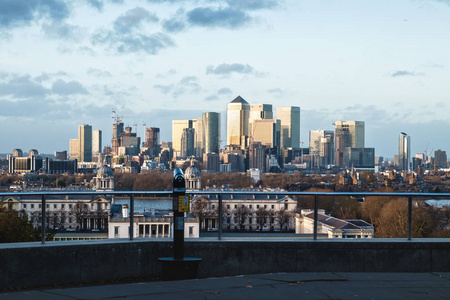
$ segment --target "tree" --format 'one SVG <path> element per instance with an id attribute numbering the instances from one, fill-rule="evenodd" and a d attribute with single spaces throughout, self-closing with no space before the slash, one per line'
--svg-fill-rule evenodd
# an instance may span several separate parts
<path id="1" fill-rule="evenodd" d="M 270 213 L 269 212 L 266 208 L 262 207 L 260 207 L 256 212 L 257 220 L 258 226 L 259 224 L 259 228 L 261 231 L 264 226 L 265 226 L 267 218 L 268 218 Z"/>
<path id="2" fill-rule="evenodd" d="M 202 197 L 198 197 L 196 200 L 191 203 L 191 213 L 198 218 L 199 218 L 200 228 L 201 229 L 206 229 L 204 228 L 203 220 L 210 214 L 209 205 L 209 201 L 206 199 Z"/>
<path id="3" fill-rule="evenodd" d="M 250 209 L 244 205 L 239 206 L 241 207 L 236 208 L 233 212 L 235 216 L 235 222 L 237 222 L 240 230 L 245 230 L 245 221 L 247 217 L 250 213 Z"/>
<path id="4" fill-rule="evenodd" d="M 81 201 L 77 201 L 77 203 L 72 206 L 72 210 L 71 213 L 75 218 L 77 224 L 78 222 L 80 230 L 82 227 L 82 223 L 83 219 L 87 217 L 89 214 L 90 210 L 87 204 L 86 204 Z"/>
<path id="5" fill-rule="evenodd" d="M 25 242 L 37 241 L 41 240 L 41 236 L 40 232 L 38 228 L 34 228 L 32 224 L 28 219 L 28 217 L 25 211 L 17 211 L 8 209 L 3 206 L 0 206 L 0 243 Z M 51 239 L 51 235 L 47 238 Z"/>
<path id="6" fill-rule="evenodd" d="M 290 219 L 292 218 L 292 212 L 288 211 L 284 209 L 282 209 L 276 213 L 276 217 L 277 221 L 280 226 L 280 230 L 289 230 Z"/>

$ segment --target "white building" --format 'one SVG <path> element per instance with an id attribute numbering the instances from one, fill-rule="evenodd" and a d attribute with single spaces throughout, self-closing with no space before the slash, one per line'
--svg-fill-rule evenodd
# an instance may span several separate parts
<path id="1" fill-rule="evenodd" d="M 173 237 L 173 213 L 168 211 L 150 211 L 152 212 L 139 213 L 135 213 L 134 218 L 134 225 L 133 238 L 169 238 Z M 122 205 L 122 212 L 116 215 L 111 217 L 109 221 L 108 238 L 112 239 L 115 238 L 129 238 L 130 220 L 128 212 L 128 205 Z M 185 238 L 199 238 L 199 224 L 198 219 L 192 216 L 184 218 L 184 233 Z"/>
<path id="2" fill-rule="evenodd" d="M 324 209 L 319 209 L 318 211 L 317 234 L 326 234 L 330 238 L 374 238 L 374 227 L 370 224 L 362 220 L 341 220 L 325 214 Z M 310 209 L 302 209 L 300 214 L 296 214 L 295 221 L 296 222 L 295 229 L 296 234 L 314 234 L 314 210 Z"/>

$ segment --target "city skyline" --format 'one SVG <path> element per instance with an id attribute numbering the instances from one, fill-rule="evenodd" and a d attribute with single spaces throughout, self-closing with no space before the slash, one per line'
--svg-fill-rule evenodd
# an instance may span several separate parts
<path id="1" fill-rule="evenodd" d="M 392 158 L 398 151 L 398 132 L 407 132 L 411 137 L 411 153 L 421 153 L 425 150 L 450 149 L 450 142 L 441 135 L 449 126 L 447 97 L 450 93 L 448 68 L 450 60 L 446 51 L 450 42 L 442 29 L 449 26 L 450 1 L 420 0 L 378 1 L 369 4 L 356 1 L 240 1 L 234 0 L 212 1 L 82 1 L 74 3 L 61 0 L 44 3 L 17 0 L 0 4 L 0 98 L 2 127 L 0 153 L 11 153 L 14 148 L 27 149 L 37 148 L 42 154 L 69 149 L 68 140 L 77 135 L 77 125 L 85 123 L 102 130 L 104 145 L 111 138 L 112 110 L 124 115 L 125 126 L 138 125 L 138 135 L 144 137 L 143 122 L 149 127 L 161 128 L 160 141 L 170 141 L 172 120 L 200 118 L 202 112 L 219 111 L 221 120 L 226 120 L 226 106 L 238 94 L 251 104 L 266 103 L 275 106 L 301 106 L 301 143 L 308 145 L 309 130 L 332 130 L 336 120 L 360 120 L 365 122 L 365 147 L 374 147 L 377 155 Z M 226 137 L 222 122 L 221 136 Z"/>

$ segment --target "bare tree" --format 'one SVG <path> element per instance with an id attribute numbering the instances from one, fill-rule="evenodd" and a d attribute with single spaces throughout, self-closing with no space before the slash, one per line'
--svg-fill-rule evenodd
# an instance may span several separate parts
<path id="1" fill-rule="evenodd" d="M 200 228 L 200 230 L 205 229 L 204 226 L 203 222 L 205 218 L 209 215 L 210 215 L 209 202 L 208 200 L 202 197 L 198 197 L 196 200 L 191 203 L 191 213 L 197 217 L 199 218 Z"/>
<path id="2" fill-rule="evenodd" d="M 77 224 L 79 224 L 80 230 L 82 227 L 82 223 L 84 218 L 85 218 L 89 215 L 90 211 L 89 206 L 81 201 L 77 201 L 77 203 L 76 204 L 72 206 L 72 214 L 75 218 Z"/>
<path id="3" fill-rule="evenodd" d="M 290 221 L 292 217 L 293 213 L 284 209 L 282 209 L 276 213 L 276 217 L 277 221 L 280 226 L 280 230 L 287 230 L 291 229 L 289 227 Z"/>
<path id="4" fill-rule="evenodd" d="M 237 222 L 240 230 L 244 230 L 245 228 L 245 221 L 247 217 L 250 213 L 250 209 L 244 205 L 241 205 L 241 206 L 234 210 L 233 212 L 235 215 L 235 222 Z"/>
<path id="5" fill-rule="evenodd" d="M 265 226 L 267 218 L 269 217 L 269 212 L 266 208 L 262 207 L 258 209 L 257 208 L 256 214 L 257 218 L 257 222 L 259 226 L 259 228 L 261 231 L 264 226 Z"/>

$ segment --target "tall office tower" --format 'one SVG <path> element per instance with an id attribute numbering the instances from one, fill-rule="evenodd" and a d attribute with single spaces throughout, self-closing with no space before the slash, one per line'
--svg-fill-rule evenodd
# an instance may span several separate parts
<path id="1" fill-rule="evenodd" d="M 309 153 L 319 162 L 320 166 L 324 166 L 332 164 L 334 160 L 334 131 L 328 130 L 311 130 L 309 133 Z"/>
<path id="2" fill-rule="evenodd" d="M 94 130 L 93 133 L 93 140 L 92 151 L 95 155 L 96 154 L 102 153 L 102 131 L 100 130 Z"/>
<path id="3" fill-rule="evenodd" d="M 399 154 L 398 159 L 400 170 L 402 170 L 409 171 L 410 169 L 409 165 L 410 159 L 411 147 L 411 143 L 410 136 L 403 132 L 400 133 L 399 142 Z"/>
<path id="4" fill-rule="evenodd" d="M 160 139 L 160 128 L 152 127 L 145 129 L 145 138 L 144 147 L 152 148 L 153 147 L 159 147 Z"/>
<path id="5" fill-rule="evenodd" d="M 181 156 L 183 157 L 187 157 L 191 156 L 195 154 L 195 150 L 194 146 L 195 142 L 195 129 L 191 128 L 184 128 L 182 133 L 181 142 Z"/>
<path id="6" fill-rule="evenodd" d="M 125 132 L 122 132 L 120 137 L 121 145 L 119 148 L 119 155 L 138 155 L 140 151 L 140 146 L 141 142 L 140 137 L 137 137 L 137 133 L 132 133 L 132 128 L 128 126 L 129 127 L 125 127 Z"/>
<path id="7" fill-rule="evenodd" d="M 70 139 L 69 151 L 69 155 L 70 159 L 75 159 L 79 160 L 79 147 L 80 149 L 79 143 L 79 139 L 77 138 L 75 139 Z"/>
<path id="8" fill-rule="evenodd" d="M 249 149 L 248 158 L 249 156 L 249 168 L 252 169 L 258 169 L 262 172 L 260 173 L 265 173 L 266 171 L 266 147 L 259 142 L 255 142 Z"/>
<path id="9" fill-rule="evenodd" d="M 202 119 L 203 127 L 202 135 L 203 137 L 204 153 L 208 154 L 209 153 L 219 153 L 220 141 L 220 114 L 216 112 L 205 112 Z"/>
<path id="10" fill-rule="evenodd" d="M 194 120 L 192 120 L 192 127 L 194 128 L 195 132 L 195 138 L 194 145 L 195 151 L 194 155 L 198 158 L 201 159 L 203 158 L 204 144 L 203 122 L 203 118 L 198 118 Z"/>
<path id="11" fill-rule="evenodd" d="M 248 127 L 249 121 L 249 117 L 250 105 L 240 95 L 228 104 L 227 113 L 227 145 L 233 145 L 237 146 L 241 149 L 245 149 L 249 132 Z"/>
<path id="12" fill-rule="evenodd" d="M 113 125 L 113 136 L 111 141 L 112 147 L 111 145 L 112 149 L 111 154 L 114 155 L 118 155 L 119 147 L 121 147 L 121 135 L 124 131 L 124 123 L 121 122 L 121 119 L 116 117 L 115 119 L 115 123 Z"/>
<path id="13" fill-rule="evenodd" d="M 341 132 L 349 132 L 349 139 L 346 143 L 345 147 L 358 148 L 365 148 L 365 137 L 364 128 L 365 126 L 364 121 L 335 121 L 335 137 Z"/>
<path id="14" fill-rule="evenodd" d="M 55 159 L 60 160 L 67 160 L 67 151 L 56 151 L 55 154 Z"/>
<path id="15" fill-rule="evenodd" d="M 259 142 L 268 148 L 274 149 L 273 154 L 280 154 L 281 132 L 280 134 L 281 126 L 281 121 L 277 119 L 260 119 L 258 120 L 254 120 L 253 125 L 253 137 L 251 141 L 253 145 L 258 142 Z"/>
<path id="16" fill-rule="evenodd" d="M 82 162 L 91 162 L 92 160 L 92 126 L 90 125 L 85 124 L 83 125 L 79 125 L 78 128 L 79 150 L 79 161 Z"/>
<path id="17" fill-rule="evenodd" d="M 173 155 L 176 156 L 180 156 L 181 148 L 181 140 L 184 129 L 190 128 L 191 130 L 193 127 L 193 121 L 191 120 L 173 120 L 172 123 L 172 143 Z"/>
<path id="18" fill-rule="evenodd" d="M 249 135 L 251 136 L 253 132 L 252 125 L 255 120 L 268 119 L 273 119 L 273 112 L 272 105 L 268 104 L 252 104 L 251 106 L 250 104 L 249 121 Z"/>
<path id="19" fill-rule="evenodd" d="M 435 164 L 436 168 L 448 168 L 447 157 L 446 151 L 443 151 L 439 149 L 437 150 L 436 150 L 434 154 L 435 160 Z"/>
<path id="20" fill-rule="evenodd" d="M 290 106 L 288 107 L 277 107 L 277 119 L 281 121 L 281 146 L 284 150 L 290 147 L 295 148 L 300 148 L 300 107 Z"/>

